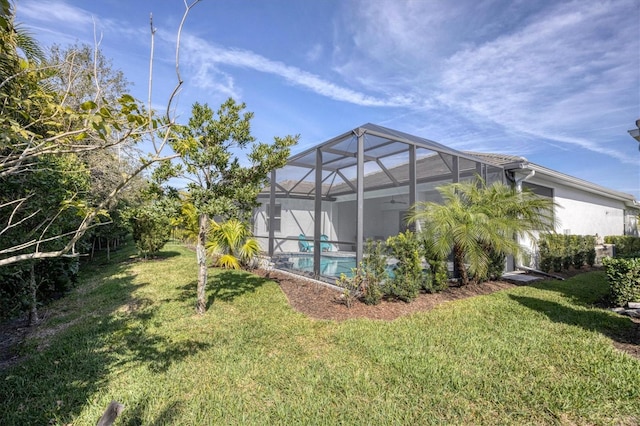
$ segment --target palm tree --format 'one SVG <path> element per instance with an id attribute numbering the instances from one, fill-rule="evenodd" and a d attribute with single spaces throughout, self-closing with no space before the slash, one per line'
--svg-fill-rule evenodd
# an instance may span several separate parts
<path id="1" fill-rule="evenodd" d="M 555 224 L 553 214 L 554 203 L 548 199 L 539 197 L 526 189 L 519 192 L 499 182 L 487 186 L 483 179 L 477 178 L 472 181 L 450 184 L 436 188 L 443 198 L 444 203 L 426 202 L 416 203 L 409 220 L 413 222 L 420 222 L 422 235 L 439 255 L 445 257 L 453 252 L 454 266 L 460 276 L 461 282 L 464 286 L 470 282 L 469 273 L 474 277 L 483 277 L 487 275 L 493 254 L 504 255 L 517 255 L 520 250 L 516 237 L 526 235 L 533 237 L 533 231 L 553 231 Z"/>
<path id="2" fill-rule="evenodd" d="M 252 237 L 252 235 L 247 224 L 237 219 L 230 219 L 225 222 L 219 223 L 211 220 L 211 226 L 208 237 L 208 241 L 206 246 L 207 254 L 215 257 L 215 266 L 230 269 L 239 269 L 243 266 L 249 265 L 252 259 L 256 257 L 260 251 L 260 247 L 258 241 Z"/>

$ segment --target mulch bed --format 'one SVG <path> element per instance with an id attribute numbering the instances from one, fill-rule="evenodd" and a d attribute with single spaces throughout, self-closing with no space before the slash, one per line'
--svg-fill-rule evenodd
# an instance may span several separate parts
<path id="1" fill-rule="evenodd" d="M 368 305 L 358 300 L 354 300 L 349 308 L 340 292 L 315 281 L 277 270 L 257 270 L 253 272 L 260 276 L 266 277 L 278 283 L 293 309 L 315 319 L 341 321 L 356 318 L 365 318 L 390 321 L 402 316 L 416 312 L 427 311 L 445 302 L 486 294 L 518 286 L 505 281 L 494 281 L 464 286 L 451 286 L 444 291 L 434 294 L 421 293 L 418 298 L 410 303 L 383 300 L 379 305 Z M 620 336 L 612 336 L 613 345 L 618 349 L 640 359 L 640 319 L 629 318 L 635 324 L 628 332 Z M 566 278 L 589 271 L 586 269 L 565 271 L 556 275 Z"/>
<path id="2" fill-rule="evenodd" d="M 421 293 L 418 298 L 410 303 L 383 300 L 379 305 L 368 305 L 358 300 L 354 300 L 350 308 L 348 307 L 341 293 L 320 283 L 277 270 L 256 270 L 256 274 L 276 281 L 284 292 L 291 306 L 296 310 L 312 318 L 340 321 L 355 318 L 366 318 L 382 320 L 391 320 L 410 313 L 429 310 L 442 303 L 463 298 L 486 294 L 516 286 L 515 284 L 503 281 L 487 282 L 479 285 L 473 284 L 461 287 L 453 285 L 443 292 L 432 294 Z"/>

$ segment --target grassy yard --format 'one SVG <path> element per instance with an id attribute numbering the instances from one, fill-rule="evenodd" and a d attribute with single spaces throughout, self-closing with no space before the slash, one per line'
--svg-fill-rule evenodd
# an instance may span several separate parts
<path id="1" fill-rule="evenodd" d="M 202 317 L 194 315 L 196 268 L 194 254 L 178 245 L 165 248 L 160 259 L 146 262 L 132 261 L 96 266 L 85 273 L 82 285 L 68 297 L 53 304 L 46 312 L 47 321 L 21 350 L 34 354 L 21 364 L 0 373 L 0 425 L 55 424 L 94 425 L 108 403 L 114 398 L 127 406 L 117 425 L 184 424 L 328 425 L 333 424 L 617 424 L 636 425 L 640 423 L 640 361 L 614 349 L 611 338 L 632 326 L 629 320 L 590 306 L 607 290 L 603 273 L 589 273 L 563 282 L 553 281 L 445 304 L 436 309 L 391 321 L 352 320 L 339 323 L 313 320 L 291 310 L 277 284 L 242 272 L 211 272 L 209 290 L 210 310 Z"/>

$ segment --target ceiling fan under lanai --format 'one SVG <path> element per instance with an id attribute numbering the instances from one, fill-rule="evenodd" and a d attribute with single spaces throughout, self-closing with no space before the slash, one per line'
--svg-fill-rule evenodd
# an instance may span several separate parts
<path id="1" fill-rule="evenodd" d="M 394 195 L 393 197 L 392 195 L 391 200 L 385 202 L 385 203 L 392 204 L 407 204 L 407 203 L 403 201 L 399 201 L 394 199 Z"/>

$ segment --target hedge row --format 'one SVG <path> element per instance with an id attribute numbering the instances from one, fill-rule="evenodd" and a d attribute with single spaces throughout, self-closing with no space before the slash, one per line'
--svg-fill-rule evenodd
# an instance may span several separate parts
<path id="1" fill-rule="evenodd" d="M 623 257 L 627 258 L 634 257 L 640 257 L 640 237 L 628 236 L 604 236 L 604 242 L 608 244 L 615 244 L 615 257 Z"/>
<path id="2" fill-rule="evenodd" d="M 595 249 L 596 239 L 594 236 L 588 236 L 553 234 L 541 234 L 538 241 L 538 245 L 540 258 L 540 269 L 546 272 L 553 270 L 559 272 L 566 270 L 571 266 L 577 269 L 579 269 L 586 264 L 590 266 L 594 266 L 596 255 Z"/>

